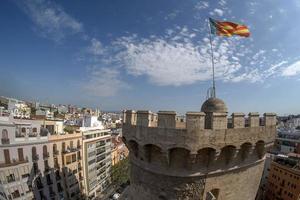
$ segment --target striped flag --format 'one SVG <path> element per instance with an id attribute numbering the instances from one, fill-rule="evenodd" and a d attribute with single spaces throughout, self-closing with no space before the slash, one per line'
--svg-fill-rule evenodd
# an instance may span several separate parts
<path id="1" fill-rule="evenodd" d="M 248 37 L 250 36 L 250 32 L 247 26 L 231 22 L 227 21 L 218 21 L 211 18 L 209 18 L 210 25 L 211 29 L 211 33 L 220 36 L 225 36 L 230 37 L 234 35 L 238 35 L 244 37 Z"/>

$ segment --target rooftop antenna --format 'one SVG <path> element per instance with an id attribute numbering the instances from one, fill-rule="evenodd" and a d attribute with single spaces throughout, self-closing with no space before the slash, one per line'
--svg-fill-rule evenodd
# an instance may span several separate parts
<path id="1" fill-rule="evenodd" d="M 211 56 L 212 72 L 212 87 L 209 88 L 207 92 L 207 99 L 210 98 L 215 98 L 216 96 L 215 80 L 215 76 L 214 72 L 215 74 L 214 65 L 214 55 L 213 50 L 212 35 L 212 31 L 211 26 L 209 18 L 207 21 L 208 23 L 209 31 L 209 35 L 211 51 Z"/>

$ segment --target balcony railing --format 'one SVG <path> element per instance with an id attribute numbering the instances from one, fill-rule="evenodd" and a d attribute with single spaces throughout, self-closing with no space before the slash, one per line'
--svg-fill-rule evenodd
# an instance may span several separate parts
<path id="1" fill-rule="evenodd" d="M 15 181 L 15 178 L 13 177 L 7 177 L 7 182 L 10 183 Z"/>
<path id="2" fill-rule="evenodd" d="M 48 159 L 49 157 L 49 153 L 47 152 L 48 153 L 44 153 L 43 156 L 44 159 Z"/>
<path id="3" fill-rule="evenodd" d="M 59 151 L 58 150 L 54 150 L 53 153 L 54 157 L 55 156 L 59 155 Z"/>
<path id="4" fill-rule="evenodd" d="M 1 138 L 1 143 L 4 144 L 10 144 L 10 142 L 9 138 Z"/>
<path id="5" fill-rule="evenodd" d="M 67 148 L 66 150 L 62 150 L 62 153 L 65 154 L 74 152 L 79 151 L 80 151 L 80 148 L 72 147 L 74 148 Z"/>
<path id="6" fill-rule="evenodd" d="M 54 168 L 59 169 L 60 167 L 61 166 L 57 163 L 54 163 Z"/>
<path id="7" fill-rule="evenodd" d="M 11 162 L 7 163 L 0 163 L 0 168 L 13 166 L 21 164 L 26 163 L 28 162 L 28 158 L 27 158 L 23 160 L 17 160 L 13 159 Z"/>
<path id="8" fill-rule="evenodd" d="M 49 166 L 45 166 L 45 173 L 49 172 L 51 168 Z"/>
<path id="9" fill-rule="evenodd" d="M 20 138 L 25 137 L 25 133 L 21 133 L 16 131 L 15 133 L 15 137 L 18 138 Z"/>
<path id="10" fill-rule="evenodd" d="M 39 160 L 39 155 L 37 153 L 36 155 L 32 155 L 32 160 L 35 162 Z"/>
<path id="11" fill-rule="evenodd" d="M 37 137 L 39 135 L 36 133 L 29 133 L 28 136 L 31 137 Z"/>

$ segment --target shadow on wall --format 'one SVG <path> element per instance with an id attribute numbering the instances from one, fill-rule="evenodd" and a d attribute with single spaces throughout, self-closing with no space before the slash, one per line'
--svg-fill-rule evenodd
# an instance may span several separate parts
<path id="1" fill-rule="evenodd" d="M 81 173 L 79 173 L 75 170 L 73 171 L 66 167 L 60 168 L 59 167 L 55 168 L 50 168 L 45 166 L 45 170 L 41 171 L 39 167 L 37 162 L 34 162 L 30 174 L 28 181 L 28 185 L 30 189 L 34 195 L 34 199 L 38 200 L 67 199 L 77 200 L 86 199 L 86 196 L 82 193 L 83 183 L 83 178 Z"/>

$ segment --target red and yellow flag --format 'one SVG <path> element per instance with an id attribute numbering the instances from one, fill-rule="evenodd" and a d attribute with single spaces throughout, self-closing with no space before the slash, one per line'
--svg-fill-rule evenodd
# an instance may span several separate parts
<path id="1" fill-rule="evenodd" d="M 211 18 L 209 18 L 211 30 L 212 33 L 221 36 L 225 36 L 230 37 L 234 35 L 238 35 L 244 37 L 249 37 L 250 35 L 250 31 L 247 26 L 231 22 L 227 21 L 218 21 Z"/>

